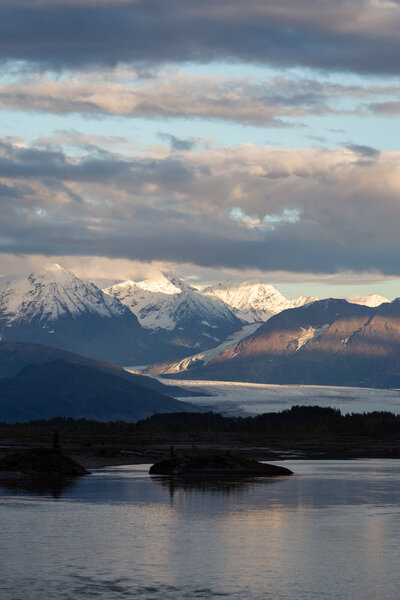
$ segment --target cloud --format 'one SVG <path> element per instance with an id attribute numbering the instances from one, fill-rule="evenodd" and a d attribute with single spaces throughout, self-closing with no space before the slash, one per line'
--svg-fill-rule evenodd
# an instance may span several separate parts
<path id="1" fill-rule="evenodd" d="M 0 252 L 19 255 L 76 256 L 95 256 L 142 261 L 189 262 L 203 267 L 320 273 L 334 273 L 340 271 L 377 271 L 387 275 L 399 275 L 400 269 L 397 258 L 400 250 L 398 235 L 400 180 L 400 153 L 382 151 L 378 160 L 371 160 L 368 169 L 361 163 L 359 148 L 319 149 L 287 149 L 259 148 L 249 144 L 233 147 L 216 147 L 200 152 L 161 154 L 120 154 L 110 151 L 102 154 L 92 150 L 70 155 L 60 150 L 29 146 L 3 139 L 0 143 Z"/>
<path id="2" fill-rule="evenodd" d="M 191 151 L 196 145 L 196 140 L 192 138 L 190 139 L 182 139 L 175 136 L 171 134 L 159 132 L 158 137 L 167 142 L 172 150 L 177 151 Z"/>
<path id="3" fill-rule="evenodd" d="M 0 82 L 0 109 L 51 113 L 60 115 L 77 113 L 94 117 L 110 115 L 126 118 L 189 118 L 228 121 L 256 126 L 281 127 L 298 126 L 298 120 L 310 115 L 352 115 L 367 117 L 375 113 L 385 116 L 396 115 L 396 103 L 400 97 L 400 85 L 352 84 L 343 84 L 322 79 L 318 81 L 306 78 L 277 76 L 266 79 L 251 77 L 202 76 L 184 70 L 170 69 L 152 72 L 150 76 L 131 69 L 118 69 L 114 71 L 95 71 L 59 77 L 46 74 L 30 76 L 19 73 Z M 392 110 L 380 108 L 390 105 Z"/>
<path id="4" fill-rule="evenodd" d="M 372 114 L 379 116 L 388 117 L 388 116 L 397 117 L 400 113 L 400 100 L 391 100 L 393 101 L 379 102 L 373 102 L 369 104 L 368 108 Z"/>
<path id="5" fill-rule="evenodd" d="M 0 60 L 26 62 L 44 68 L 79 68 L 96 65 L 116 66 L 121 63 L 148 65 L 189 61 L 203 63 L 217 60 L 251 62 L 275 65 L 279 67 L 302 66 L 330 70 L 341 70 L 365 73 L 398 73 L 400 68 L 398 58 L 400 47 L 400 7 L 397 2 L 388 0 L 338 0 L 331 2 L 316 0 L 271 0 L 267 2 L 259 0 L 219 2 L 212 0 L 108 0 L 35 0 L 2 0 L 1 12 Z"/>
<path id="6" fill-rule="evenodd" d="M 369 146 L 364 145 L 352 144 L 348 144 L 344 146 L 346 147 L 353 152 L 360 155 L 362 157 L 370 159 L 374 159 L 379 157 L 380 153 L 381 152 L 377 149 Z"/>
<path id="7" fill-rule="evenodd" d="M 285 127 L 291 124 L 287 121 L 309 113 L 331 113 L 333 109 L 330 104 L 333 93 L 332 85 L 328 90 L 315 82 L 307 81 L 292 82 L 281 77 L 263 81 L 252 79 L 203 76 L 176 70 L 168 70 L 156 73 L 150 78 L 142 78 L 134 71 L 118 70 L 114 73 L 85 73 L 60 79 L 46 75 L 39 77 L 21 77 L 0 84 L 0 107 L 9 110 L 23 110 L 59 114 L 112 115 L 140 118 L 192 118 L 240 122 L 258 126 Z M 339 89 L 333 94 L 338 97 Z"/>
<path id="8" fill-rule="evenodd" d="M 37 138 L 33 143 L 34 146 L 41 147 L 48 149 L 54 148 L 58 150 L 62 150 L 62 148 L 70 148 L 74 150 L 78 150 L 89 153 L 96 153 L 100 155 L 106 154 L 109 150 L 120 151 L 124 150 L 131 151 L 137 149 L 136 145 L 132 143 L 129 139 L 121 136 L 90 134 L 84 134 L 72 129 L 67 130 L 55 130 L 50 136 Z"/>
<path id="9" fill-rule="evenodd" d="M 278 226 L 284 223 L 295 223 L 300 219 L 301 211 L 297 209 L 285 209 L 279 214 L 267 214 L 262 218 L 255 215 L 247 215 L 242 208 L 237 206 L 229 209 L 229 217 L 238 223 L 243 227 L 250 230 L 265 231 L 273 231 Z"/>

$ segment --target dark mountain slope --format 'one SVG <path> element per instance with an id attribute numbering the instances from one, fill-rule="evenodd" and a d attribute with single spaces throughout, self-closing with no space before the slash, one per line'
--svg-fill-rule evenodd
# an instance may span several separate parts
<path id="1" fill-rule="evenodd" d="M 162 395 L 155 391 L 127 381 L 117 376 L 105 373 L 89 367 L 58 360 L 47 364 L 26 366 L 15 377 L 0 379 L 0 422 L 14 422 L 53 418 L 57 416 L 103 420 L 123 420 L 134 421 L 158 412 L 171 412 L 191 410 L 192 406 Z"/>
<path id="2" fill-rule="evenodd" d="M 42 364 L 58 360 L 62 360 L 74 364 L 91 367 L 107 374 L 118 376 L 129 382 L 151 389 L 168 396 L 172 395 L 177 396 L 185 396 L 192 395 L 179 387 L 165 386 L 154 378 L 129 373 L 121 367 L 110 362 L 97 360 L 85 357 L 78 354 L 44 345 L 22 342 L 0 342 L 0 378 L 8 377 L 12 377 L 18 373 L 23 368 L 32 364 Z"/>

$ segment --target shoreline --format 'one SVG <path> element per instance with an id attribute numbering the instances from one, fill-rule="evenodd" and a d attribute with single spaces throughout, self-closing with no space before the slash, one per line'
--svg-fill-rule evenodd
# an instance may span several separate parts
<path id="1" fill-rule="evenodd" d="M 207 443 L 194 445 L 176 442 L 172 444 L 176 454 L 192 453 L 199 454 L 211 452 L 232 451 L 237 452 L 248 458 L 259 461 L 278 462 L 298 460 L 346 460 L 369 459 L 400 459 L 400 441 L 389 441 L 369 442 L 349 441 L 345 443 L 334 441 L 315 441 L 274 442 L 262 447 L 252 445 Z M 171 443 L 163 445 L 157 444 L 151 447 L 130 449 L 114 446 L 90 451 L 65 447 L 64 451 L 87 469 L 105 468 L 111 466 L 151 464 L 170 455 Z"/>
<path id="2" fill-rule="evenodd" d="M 248 458 L 260 461 L 311 460 L 349 460 L 366 458 L 375 459 L 385 458 L 400 459 L 400 439 L 390 438 L 374 438 L 358 436 L 338 437 L 330 439 L 311 438 L 307 439 L 269 439 L 265 436 L 253 436 L 241 434 L 195 434 L 121 435 L 111 434 L 107 435 L 71 434 L 64 433 L 61 440 L 63 452 L 87 469 L 94 469 L 115 466 L 146 464 L 152 464 L 170 455 L 172 448 L 175 454 L 198 454 L 230 450 L 241 454 Z M 13 451 L 39 447 L 51 447 L 51 436 L 42 434 L 31 434 L 20 438 L 12 438 L 0 439 L 0 457 Z"/>

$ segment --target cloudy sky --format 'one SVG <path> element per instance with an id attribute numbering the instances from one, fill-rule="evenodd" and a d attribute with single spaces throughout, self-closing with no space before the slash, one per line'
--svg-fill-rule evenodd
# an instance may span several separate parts
<path id="1" fill-rule="evenodd" d="M 0 13 L 0 252 L 2 273 L 24 272 L 54 260 L 83 276 L 107 280 L 139 278 L 166 266 L 198 282 L 229 278 L 264 278 L 289 296 L 312 293 L 321 296 L 377 292 L 393 297 L 400 296 L 400 2 L 393 0 L 196 0 L 1 0 Z"/>

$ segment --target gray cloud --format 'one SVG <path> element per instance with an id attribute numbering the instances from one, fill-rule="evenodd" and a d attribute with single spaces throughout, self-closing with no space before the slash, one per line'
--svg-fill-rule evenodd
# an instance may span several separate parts
<path id="1" fill-rule="evenodd" d="M 398 237 L 400 178 L 399 154 L 384 152 L 365 169 L 359 158 L 371 158 L 371 149 L 359 148 L 287 150 L 255 147 L 249 144 L 235 147 L 217 148 L 195 153 L 146 156 L 90 153 L 68 155 L 63 152 L 34 147 L 25 147 L 2 139 L 0 148 L 0 251 L 17 254 L 70 255 L 86 255 L 149 261 L 189 262 L 205 267 L 247 268 L 325 273 L 347 270 L 362 271 L 366 270 L 399 275 L 400 269 L 397 258 L 400 248 Z"/>
<path id="2" fill-rule="evenodd" d="M 159 138 L 167 142 L 172 150 L 177 151 L 188 151 L 193 150 L 197 143 L 195 139 L 185 139 L 179 138 L 171 134 L 167 133 L 160 132 L 158 135 Z"/>
<path id="3" fill-rule="evenodd" d="M 346 147 L 353 152 L 365 158 L 374 159 L 380 156 L 380 152 L 378 149 L 368 146 L 364 145 L 352 144 L 345 144 L 345 148 Z"/>
<path id="4" fill-rule="evenodd" d="M 219 2 L 212 0 L 149 0 L 121 1 L 45 0 L 39 1 L 3 0 L 1 9 L 0 59 L 4 61 L 25 61 L 46 68 L 79 68 L 96 64 L 114 66 L 121 62 L 149 65 L 157 63 L 173 62 L 227 60 L 266 63 L 281 67 L 296 66 L 370 73 L 398 73 L 400 68 L 398 59 L 400 48 L 400 7 L 398 3 L 381 0 L 337 0 L 333 2 L 323 2 L 316 0 L 273 0 L 266 2 L 259 0 Z"/>
<path id="5" fill-rule="evenodd" d="M 397 117 L 400 113 L 400 100 L 392 100 L 394 101 L 378 102 L 374 102 L 369 104 L 368 109 L 374 114 L 378 116 L 390 116 Z"/>

